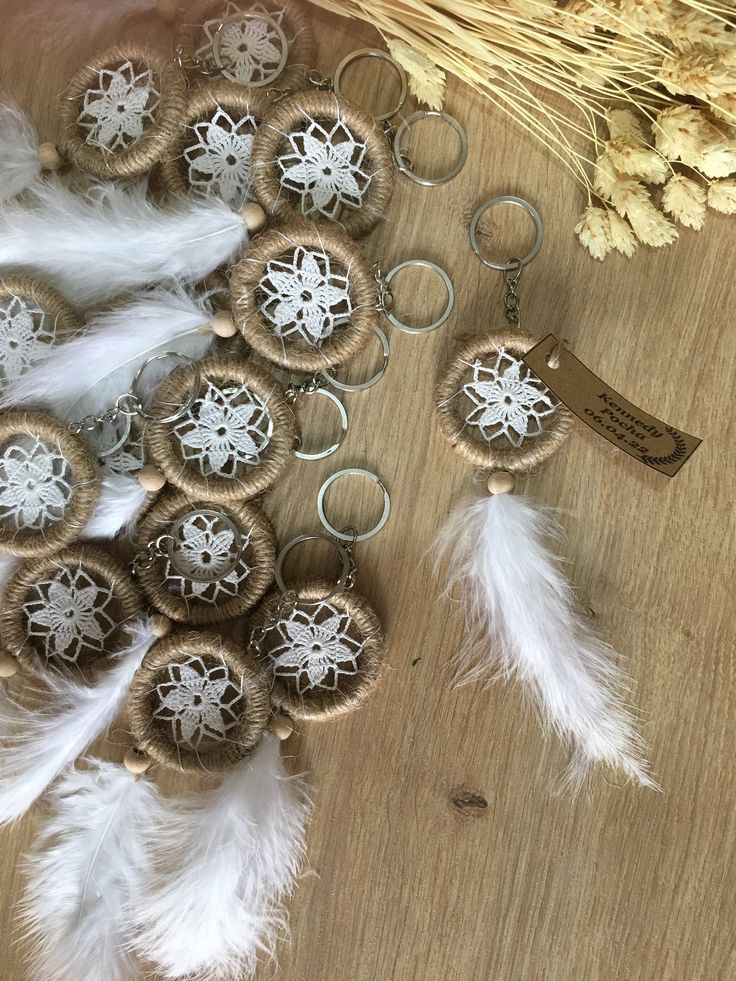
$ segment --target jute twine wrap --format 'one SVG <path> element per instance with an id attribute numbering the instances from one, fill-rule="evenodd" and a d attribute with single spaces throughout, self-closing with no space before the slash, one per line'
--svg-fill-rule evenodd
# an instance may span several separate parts
<path id="1" fill-rule="evenodd" d="M 63 130 L 60 146 L 61 154 L 81 170 L 99 179 L 126 178 L 138 176 L 151 170 L 164 156 L 180 131 L 186 107 L 186 78 L 166 52 L 130 44 L 123 47 L 108 48 L 91 61 L 83 65 L 73 77 L 62 99 L 60 113 Z M 105 68 L 114 69 L 129 60 L 135 67 L 151 69 L 157 79 L 160 98 L 153 123 L 136 142 L 124 149 L 114 151 L 87 143 L 85 130 L 77 123 L 86 91 L 97 85 L 99 71 Z"/>
<path id="2" fill-rule="evenodd" d="M 358 640 L 363 642 L 363 648 L 357 659 L 358 673 L 340 676 L 337 690 L 313 690 L 299 694 L 294 680 L 278 675 L 271 675 L 269 668 L 269 651 L 280 638 L 273 629 L 267 632 L 261 645 L 262 655 L 259 661 L 272 677 L 272 701 L 280 709 L 295 718 L 303 719 L 324 720 L 350 712 L 359 707 L 374 691 L 380 678 L 385 653 L 381 622 L 365 598 L 351 590 L 341 590 L 325 600 L 333 607 L 351 618 Z M 334 588 L 334 581 L 309 579 L 296 582 L 292 587 L 298 598 L 297 606 L 313 607 Z M 248 627 L 258 627 L 274 615 L 283 596 L 278 590 L 268 594 L 249 619 Z"/>
<path id="3" fill-rule="evenodd" d="M 54 452 L 58 452 L 67 462 L 70 470 L 72 490 L 63 518 L 40 529 L 14 529 L 0 519 L 0 552 L 30 557 L 44 556 L 68 545 L 77 538 L 93 514 L 99 495 L 99 477 L 97 464 L 82 441 L 70 432 L 67 426 L 46 413 L 35 411 L 12 410 L 0 414 L 0 456 L 11 443 L 23 444 L 25 440 L 38 438 Z"/>
<path id="4" fill-rule="evenodd" d="M 277 13 L 284 11 L 280 24 L 288 44 L 288 56 L 284 71 L 269 85 L 261 87 L 265 90 L 275 87 L 281 90 L 297 90 L 303 87 L 308 69 L 314 65 L 316 58 L 316 43 L 310 19 L 297 3 L 292 3 L 287 0 L 268 0 L 260 4 L 268 15 L 278 21 Z M 207 38 L 202 26 L 206 22 L 227 16 L 226 10 L 227 4 L 222 0 L 199 0 L 188 7 L 185 22 L 178 25 L 175 43 L 186 60 L 191 59 L 200 48 L 206 44 Z M 249 9 L 249 5 L 244 5 L 245 12 Z"/>
<path id="5" fill-rule="evenodd" d="M 256 237 L 230 273 L 234 321 L 251 347 L 267 360 L 292 371 L 305 372 L 323 371 L 329 366 L 342 364 L 364 347 L 372 335 L 372 328 L 377 319 L 378 287 L 367 257 L 352 239 L 335 226 L 296 221 L 287 227 L 267 231 Z M 353 310 L 348 325 L 333 332 L 318 348 L 276 336 L 272 322 L 259 311 L 259 284 L 266 275 L 268 261 L 282 259 L 289 262 L 291 252 L 297 245 L 323 253 L 343 267 L 339 272 L 347 277 Z"/>
<path id="6" fill-rule="evenodd" d="M 246 386 L 265 403 L 273 423 L 273 432 L 258 464 L 244 468 L 242 474 L 232 477 L 203 475 L 194 462 L 185 459 L 173 428 L 176 424 L 150 422 L 146 432 L 147 460 L 158 468 L 173 485 L 192 497 L 221 502 L 241 501 L 257 495 L 276 479 L 288 461 L 294 444 L 295 420 L 283 389 L 267 371 L 244 361 L 226 357 L 211 357 L 198 362 L 201 375 L 200 394 L 205 394 L 208 380 L 219 387 Z M 174 405 L 182 405 L 190 395 L 194 379 L 194 368 L 190 365 L 181 365 L 157 388 L 151 412 L 162 415 Z"/>
<path id="7" fill-rule="evenodd" d="M 80 330 L 81 325 L 74 311 L 63 295 L 45 283 L 27 276 L 11 274 L 0 276 L 0 300 L 16 298 L 34 302 L 48 315 L 54 320 L 54 333 L 56 341 L 63 340 Z"/>
<path id="8" fill-rule="evenodd" d="M 515 447 L 501 437 L 489 444 L 473 434 L 473 428 L 466 425 L 461 392 L 471 365 L 477 359 L 483 360 L 494 357 L 502 348 L 518 360 L 540 341 L 535 335 L 510 327 L 465 339 L 454 352 L 444 371 L 436 391 L 437 414 L 441 431 L 457 453 L 475 467 L 484 470 L 501 470 L 519 474 L 537 471 L 561 447 L 569 433 L 572 422 L 572 414 L 563 404 L 558 405 L 542 433 L 523 442 L 520 447 Z"/>
<path id="9" fill-rule="evenodd" d="M 248 534 L 250 541 L 244 552 L 244 557 L 252 571 L 239 587 L 237 595 L 212 603 L 184 597 L 173 591 L 164 579 L 166 560 L 160 557 L 151 567 L 139 570 L 138 580 L 147 598 L 155 608 L 174 621 L 196 625 L 221 622 L 244 614 L 262 597 L 273 580 L 276 554 L 276 539 L 271 523 L 260 508 L 251 503 L 214 504 L 210 501 L 193 499 L 179 492 L 164 494 L 153 506 L 138 526 L 135 543 L 137 548 L 142 548 L 160 535 L 166 534 L 176 520 L 190 512 L 202 509 L 218 510 L 233 522 L 243 536 Z"/>
<path id="10" fill-rule="evenodd" d="M 182 122 L 182 128 L 172 142 L 160 167 L 161 186 L 167 194 L 182 195 L 189 191 L 189 166 L 183 152 L 192 144 L 192 127 L 199 123 L 211 120 L 220 108 L 236 123 L 248 116 L 253 118 L 257 127 L 270 111 L 272 104 L 264 94 L 255 89 L 248 89 L 229 82 L 221 82 L 206 85 L 190 94 Z"/>
<path id="11" fill-rule="evenodd" d="M 290 222 L 302 214 L 300 206 L 291 191 L 282 187 L 276 159 L 286 150 L 287 135 L 307 127 L 310 119 L 330 128 L 340 119 L 366 147 L 365 170 L 372 178 L 360 209 L 343 207 L 337 219 L 349 236 L 356 238 L 367 234 L 386 213 L 393 191 L 395 167 L 389 146 L 382 128 L 371 115 L 343 97 L 338 98 L 334 93 L 321 91 L 304 91 L 283 99 L 263 122 L 255 137 L 251 159 L 255 192 L 266 213 L 275 219 Z"/>
<path id="12" fill-rule="evenodd" d="M 250 753 L 257 743 L 268 721 L 270 710 L 267 680 L 251 658 L 234 643 L 211 632 L 190 631 L 171 635 L 153 646 L 146 656 L 132 683 L 128 711 L 130 725 L 138 748 L 163 765 L 186 772 L 219 772 L 233 766 Z M 184 662 L 190 656 L 198 656 L 208 668 L 224 664 L 236 688 L 242 691 L 243 697 L 236 726 L 228 732 L 228 739 L 199 753 L 176 743 L 171 722 L 153 717 L 160 704 L 157 686 L 162 682 L 168 686 L 167 665 Z"/>
<path id="13" fill-rule="evenodd" d="M 26 560 L 16 570 L 6 585 L 0 606 L 0 637 L 4 648 L 18 659 L 22 667 L 37 673 L 46 667 L 46 658 L 40 646 L 40 640 L 29 634 L 24 605 L 35 585 L 54 576 L 66 567 L 73 573 L 79 566 L 103 589 L 108 589 L 114 598 L 104 610 L 119 627 L 107 640 L 104 654 L 93 648 L 76 660 L 77 665 L 83 668 L 123 648 L 130 640 L 125 624 L 140 616 L 143 610 L 141 596 L 125 567 L 108 553 L 95 546 L 77 544 L 50 556 Z"/>

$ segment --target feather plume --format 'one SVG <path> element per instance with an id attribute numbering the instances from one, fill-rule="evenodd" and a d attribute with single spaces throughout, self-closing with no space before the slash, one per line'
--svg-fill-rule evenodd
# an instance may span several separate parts
<path id="1" fill-rule="evenodd" d="M 149 495 L 135 477 L 114 473 L 102 473 L 101 478 L 100 494 L 92 517 L 83 530 L 82 537 L 86 539 L 102 538 L 107 539 L 113 538 L 121 532 L 129 534 L 138 516 L 145 505 Z"/>
<path id="2" fill-rule="evenodd" d="M 45 405 L 67 419 L 80 418 L 87 413 L 98 414 L 109 409 L 119 395 L 129 391 L 136 372 L 147 357 L 161 350 L 172 350 L 193 358 L 202 358 L 214 340 L 214 333 L 201 331 L 212 321 L 212 308 L 206 298 L 193 295 L 181 287 L 174 285 L 141 292 L 122 305 L 91 318 L 84 333 L 53 347 L 47 358 L 10 383 L 0 398 L 0 409 L 23 404 Z"/>
<path id="3" fill-rule="evenodd" d="M 70 191 L 56 176 L 35 184 L 30 199 L 10 201 L 0 206 L 0 270 L 23 271 L 54 285 L 74 304 L 83 307 L 94 305 L 123 291 L 169 280 L 196 281 L 231 260 L 247 241 L 247 230 L 241 217 L 217 198 L 181 200 L 164 211 L 147 199 L 142 188 L 127 189 L 111 184 L 97 184 L 83 194 Z"/>
<path id="4" fill-rule="evenodd" d="M 135 909 L 136 947 L 140 954 L 154 963 L 165 978 L 205 977 L 211 981 L 243 981 L 253 975 L 260 954 L 273 958 L 277 939 L 287 926 L 283 898 L 291 892 L 305 849 L 305 828 L 311 808 L 307 788 L 300 777 L 288 777 L 282 765 L 278 740 L 266 732 L 255 755 L 225 775 L 216 791 L 182 798 L 160 830 L 161 840 L 152 839 L 151 877 L 144 883 Z"/>
<path id="5" fill-rule="evenodd" d="M 12 677 L 0 680 L 0 740 L 5 741 L 17 720 L 21 711 L 20 706 L 15 697 L 15 690 L 18 674 Z M 8 580 L 22 560 L 15 555 L 0 555 L 0 598 Z"/>
<path id="6" fill-rule="evenodd" d="M 25 190 L 37 180 L 42 172 L 38 154 L 38 138 L 34 127 L 24 112 L 16 104 L 5 98 L 0 98 L 0 202 L 11 199 Z"/>
<path id="7" fill-rule="evenodd" d="M 496 676 L 517 677 L 545 720 L 574 750 L 565 781 L 572 787 L 578 786 L 592 764 L 602 763 L 618 769 L 645 786 L 654 787 L 632 719 L 619 696 L 624 681 L 615 663 L 615 652 L 598 638 L 578 613 L 570 585 L 560 569 L 560 563 L 545 543 L 545 539 L 559 537 L 559 528 L 549 514 L 519 495 L 499 494 L 473 502 L 455 512 L 440 533 L 437 543 L 439 554 L 449 556 L 448 587 L 462 596 L 470 637 L 456 659 L 456 684 L 483 678 L 489 682 Z"/>
<path id="8" fill-rule="evenodd" d="M 31 854 L 26 857 L 27 882 L 20 908 L 25 936 L 32 946 L 32 976 L 47 981 L 136 981 L 145 973 L 129 947 L 126 912 L 132 896 L 137 892 L 145 852 L 144 845 L 150 825 L 158 823 L 161 801 L 153 782 L 134 779 L 122 766 L 98 760 L 88 760 L 89 769 L 70 768 L 51 791 L 51 811 L 41 827 Z"/>
<path id="9" fill-rule="evenodd" d="M 0 824 L 12 821 L 23 815 L 66 766 L 80 756 L 98 736 L 107 730 L 122 707 L 134 674 L 146 653 L 156 639 L 151 621 L 146 619 L 129 625 L 130 643 L 114 655 L 114 664 L 103 670 L 94 684 L 86 684 L 56 672 L 48 672 L 43 692 L 36 692 L 43 700 L 39 707 L 21 710 L 0 755 Z"/>

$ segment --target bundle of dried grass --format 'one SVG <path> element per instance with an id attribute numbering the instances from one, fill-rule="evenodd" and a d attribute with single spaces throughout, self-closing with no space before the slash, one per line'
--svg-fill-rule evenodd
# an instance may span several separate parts
<path id="1" fill-rule="evenodd" d="M 712 0 L 549 0 L 311 0 L 322 8 L 370 21 L 386 39 L 391 54 L 406 69 L 414 95 L 432 108 L 442 108 L 446 70 L 460 77 L 542 141 L 570 169 L 587 193 L 588 205 L 575 230 L 582 244 L 599 260 L 615 250 L 631 257 L 639 243 L 660 248 L 673 242 L 679 233 L 674 222 L 696 229 L 703 227 L 707 208 L 727 214 L 736 213 L 736 75 L 736 9 Z"/>

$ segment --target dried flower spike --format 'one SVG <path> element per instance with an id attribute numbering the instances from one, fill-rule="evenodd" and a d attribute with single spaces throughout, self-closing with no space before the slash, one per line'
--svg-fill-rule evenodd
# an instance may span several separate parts
<path id="1" fill-rule="evenodd" d="M 707 205 L 714 210 L 724 214 L 736 214 L 736 179 L 731 178 L 713 182 L 708 188 L 707 193 Z"/>
<path id="2" fill-rule="evenodd" d="M 441 110 L 444 102 L 445 84 L 445 73 L 423 54 L 401 39 L 394 38 L 387 41 L 388 48 L 392 58 L 404 69 L 408 77 L 409 89 L 416 98 L 432 109 Z"/>
<path id="3" fill-rule="evenodd" d="M 611 244 L 609 238 L 609 220 L 607 210 L 589 205 L 574 230 L 581 243 L 589 252 L 594 259 L 603 260 L 611 250 Z"/>
<path id="4" fill-rule="evenodd" d="M 695 181 L 681 174 L 674 174 L 663 188 L 662 203 L 663 210 L 671 214 L 685 226 L 698 230 L 704 225 L 706 206 L 706 190 Z"/>

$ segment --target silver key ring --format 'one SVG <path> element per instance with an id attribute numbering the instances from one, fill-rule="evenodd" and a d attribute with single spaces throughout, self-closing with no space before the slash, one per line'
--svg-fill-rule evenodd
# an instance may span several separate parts
<path id="1" fill-rule="evenodd" d="M 201 380 L 201 373 L 198 363 L 193 359 L 185 355 L 172 351 L 166 351 L 147 358 L 139 367 L 134 377 L 131 387 L 130 395 L 136 407 L 134 414 L 147 421 L 162 423 L 168 423 L 175 422 L 186 414 L 194 405 L 199 395 Z M 191 365 L 193 370 L 193 381 L 191 390 L 184 404 L 174 412 L 164 416 L 158 416 L 143 409 L 142 402 L 138 389 L 145 369 L 150 365 L 167 357 L 179 359 L 183 365 Z"/>
<path id="2" fill-rule="evenodd" d="M 219 510 L 204 508 L 194 510 L 183 515 L 177 519 L 171 527 L 167 543 L 167 556 L 172 568 L 182 577 L 193 582 L 202 583 L 212 583 L 222 581 L 236 569 L 242 558 L 243 544 L 242 536 L 237 526 L 228 516 Z M 180 554 L 182 550 L 180 535 L 186 522 L 194 521 L 198 518 L 215 519 L 221 524 L 225 526 L 224 530 L 231 532 L 233 536 L 233 542 L 231 547 L 234 551 L 234 556 L 226 568 L 218 568 L 211 576 L 193 574 L 190 568 L 181 561 Z"/>
<path id="3" fill-rule="evenodd" d="M 294 456 L 301 460 L 314 461 L 328 457 L 337 451 L 342 444 L 347 433 L 349 422 L 347 412 L 342 402 L 334 392 L 324 388 L 317 388 L 312 391 L 301 392 L 299 397 L 317 395 L 324 397 L 332 401 L 338 409 L 342 431 L 336 441 L 325 449 L 315 452 L 309 453 L 300 449 L 301 443 L 301 437 L 297 435 L 297 445 L 292 451 Z"/>
<path id="4" fill-rule="evenodd" d="M 339 63 L 334 74 L 333 83 L 333 88 L 336 95 L 346 97 L 341 87 L 342 77 L 348 67 L 356 61 L 365 58 L 378 58 L 389 63 L 398 74 L 401 88 L 396 106 L 388 112 L 373 116 L 377 122 L 385 122 L 396 114 L 403 107 L 407 94 L 407 77 L 403 67 L 396 62 L 388 53 L 380 49 L 364 48 L 351 52 Z"/>
<path id="5" fill-rule="evenodd" d="M 381 344 L 383 353 L 383 363 L 376 373 L 365 382 L 352 384 L 339 381 L 326 370 L 321 373 L 327 384 L 341 391 L 348 392 L 355 392 L 367 390 L 376 384 L 383 376 L 387 367 L 390 355 L 390 348 L 387 336 L 377 324 L 373 324 L 372 329 Z"/>
<path id="6" fill-rule="evenodd" d="M 283 577 L 283 567 L 287 556 L 296 546 L 308 541 L 324 541 L 330 544 L 337 552 L 340 559 L 341 569 L 339 577 L 332 591 L 320 599 L 327 600 L 345 587 L 349 578 L 351 566 L 349 554 L 341 542 L 320 533 L 313 534 L 305 534 L 297 536 L 285 544 L 280 551 L 276 560 L 274 578 L 279 591 L 286 594 L 290 590 Z M 316 601 L 310 600 L 310 604 Z"/>
<path id="7" fill-rule="evenodd" d="M 541 217 L 535 208 L 528 202 L 516 196 L 505 195 L 492 198 L 483 203 L 476 211 L 472 218 L 469 230 L 471 246 L 483 263 L 491 268 L 506 272 L 515 271 L 531 262 L 537 255 L 541 247 L 543 239 L 543 229 Z M 477 227 L 481 217 L 486 211 L 498 205 L 509 205 L 521 208 L 531 217 L 535 227 L 535 239 L 531 249 L 527 255 L 519 260 L 512 263 L 495 261 L 487 258 L 482 252 L 477 240 Z"/>
<path id="8" fill-rule="evenodd" d="M 437 274 L 442 279 L 447 291 L 447 304 L 442 314 L 436 321 L 425 327 L 412 327 L 403 323 L 389 310 L 384 309 L 385 316 L 392 325 L 403 332 L 410 334 L 422 334 L 431 332 L 441 326 L 448 318 L 453 310 L 455 298 L 454 288 L 449 276 L 440 266 L 428 260 L 418 259 L 411 259 L 400 263 L 388 272 L 385 277 L 385 284 L 389 285 L 399 272 L 406 268 L 416 266 L 429 269 Z"/>
<path id="9" fill-rule="evenodd" d="M 380 478 L 372 472 L 362 468 L 345 468 L 333 474 L 325 480 L 319 491 L 317 501 L 317 509 L 320 522 L 329 534 L 340 540 L 355 543 L 365 541 L 375 536 L 383 528 L 387 521 L 390 513 L 390 496 L 387 489 Z M 383 491 L 384 504 L 382 514 L 375 526 L 362 534 L 349 534 L 334 527 L 327 517 L 324 508 L 324 501 L 327 490 L 340 478 L 348 475 L 355 475 L 364 477 L 375 483 Z"/>
<path id="10" fill-rule="evenodd" d="M 125 444 L 128 440 L 132 429 L 132 416 L 120 413 L 116 416 L 115 420 L 106 420 L 98 427 L 84 434 L 85 442 L 98 460 L 103 461 L 115 455 Z M 102 431 L 105 425 L 116 426 L 117 434 L 112 445 L 105 447 L 102 443 Z M 123 421 L 122 431 L 117 430 L 118 424 Z"/>
<path id="11" fill-rule="evenodd" d="M 449 114 L 436 110 L 422 110 L 414 113 L 401 121 L 396 130 L 393 141 L 393 152 L 398 169 L 415 183 L 425 186 L 439 186 L 448 182 L 458 175 L 462 169 L 466 161 L 468 153 L 468 146 L 466 133 L 459 121 Z M 413 125 L 420 120 L 429 117 L 433 117 L 441 119 L 449 124 L 456 132 L 460 141 L 460 151 L 455 163 L 448 173 L 437 178 L 425 178 L 415 173 L 407 163 L 407 159 L 402 152 L 401 143 Z"/>
<path id="12" fill-rule="evenodd" d="M 265 21 L 277 33 L 281 51 L 280 59 L 277 67 L 260 81 L 249 81 L 246 86 L 255 88 L 269 85 L 281 75 L 285 67 L 288 57 L 288 41 L 282 28 L 273 18 L 266 14 L 247 11 L 241 11 L 226 17 L 218 26 L 212 39 L 212 56 L 215 64 L 224 77 L 237 84 L 243 84 L 229 68 L 230 63 L 223 59 L 220 51 L 222 30 L 229 24 L 247 20 Z"/>

